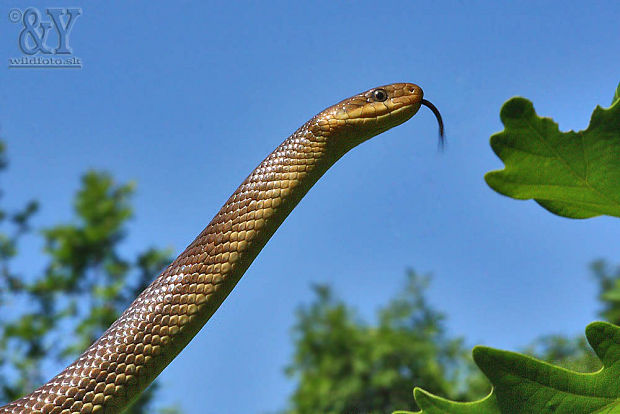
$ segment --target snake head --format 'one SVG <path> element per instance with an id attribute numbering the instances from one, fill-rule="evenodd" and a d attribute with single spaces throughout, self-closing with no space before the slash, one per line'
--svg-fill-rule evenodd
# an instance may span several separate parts
<path id="1" fill-rule="evenodd" d="M 363 142 L 387 130 L 403 123 L 415 115 L 421 105 L 429 106 L 437 118 L 440 125 L 440 135 L 443 141 L 443 123 L 438 110 L 429 102 L 423 99 L 423 90 L 417 85 L 410 83 L 395 83 L 374 88 L 344 100 L 326 109 L 311 120 L 311 129 L 314 134 L 322 137 L 346 151 Z"/>

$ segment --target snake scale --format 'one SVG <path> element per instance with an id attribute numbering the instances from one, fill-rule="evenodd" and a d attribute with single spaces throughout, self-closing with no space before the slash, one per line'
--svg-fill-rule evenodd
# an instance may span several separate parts
<path id="1" fill-rule="evenodd" d="M 225 299 L 273 234 L 301 199 L 325 172 L 349 150 L 368 139 L 410 119 L 422 105 L 428 106 L 438 119 L 441 137 L 443 137 L 443 123 L 437 109 L 423 98 L 423 91 L 419 86 L 408 83 L 397 83 L 372 89 L 342 101 L 326 109 L 309 120 L 282 143 L 246 178 L 204 230 L 135 300 L 123 314 L 73 363 L 37 390 L 0 408 L 2 414 L 20 414 L 119 413 L 139 395 L 193 338 Z"/>

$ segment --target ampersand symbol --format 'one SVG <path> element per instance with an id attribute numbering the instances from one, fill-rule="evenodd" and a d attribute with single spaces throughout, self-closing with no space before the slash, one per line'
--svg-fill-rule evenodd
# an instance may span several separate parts
<path id="1" fill-rule="evenodd" d="M 38 52 L 46 54 L 51 54 L 52 52 L 45 44 L 49 29 L 51 28 L 51 23 L 41 21 L 41 16 L 37 8 L 29 8 L 24 12 L 22 20 L 24 27 L 19 36 L 19 42 L 20 48 L 25 54 L 32 55 Z M 27 40 L 29 36 L 34 45 L 32 47 Z M 40 28 L 41 32 L 40 37 L 37 28 Z"/>

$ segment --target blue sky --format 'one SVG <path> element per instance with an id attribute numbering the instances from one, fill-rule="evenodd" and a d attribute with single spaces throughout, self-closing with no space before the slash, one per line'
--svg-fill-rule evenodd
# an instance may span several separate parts
<path id="1" fill-rule="evenodd" d="M 605 217 L 577 222 L 551 215 L 531 201 L 517 202 L 492 192 L 482 179 L 485 172 L 503 166 L 489 148 L 489 135 L 502 129 L 498 114 L 502 103 L 516 94 L 532 99 L 538 114 L 554 117 L 562 130 L 585 128 L 595 105 L 608 106 L 620 78 L 619 2 L 613 1 L 587 2 L 398 2 L 179 2 L 165 6 L 144 0 L 128 2 L 29 2 L 36 8 L 82 6 L 69 41 L 85 65 L 82 70 L 16 69 L 0 68 L 0 125 L 9 150 L 10 170 L 2 178 L 5 206 L 19 206 L 32 197 L 40 200 L 43 208 L 34 223 L 40 227 L 71 218 L 70 202 L 81 174 L 90 168 L 110 170 L 119 181 L 135 180 L 139 185 L 135 200 L 136 212 L 124 250 L 128 256 L 150 245 L 169 246 L 179 253 L 203 228 L 235 188 L 259 161 L 300 125 L 323 108 L 362 90 L 392 82 L 417 82 L 445 117 L 448 144 L 446 153 L 437 153 L 437 124 L 431 112 L 423 108 L 411 121 L 358 147 L 339 162 L 306 197 L 274 237 L 212 320 L 162 375 L 161 403 L 177 403 L 189 413 L 262 412 L 283 408 L 293 385 L 281 372 L 292 353 L 290 333 L 296 307 L 311 300 L 311 283 L 331 283 L 338 295 L 368 318 L 401 288 L 407 266 L 435 275 L 428 295 L 433 306 L 446 313 L 450 335 L 464 336 L 469 345 L 481 344 L 515 350 L 544 333 L 579 334 L 597 315 L 596 288 L 587 268 L 590 261 L 600 257 L 620 262 L 619 221 Z M 0 11 L 0 57 L 17 56 L 19 27 L 6 18 L 11 7 L 23 8 L 23 2 L 4 2 Z M 37 239 L 27 241 L 28 253 L 16 263 L 17 268 L 32 275 L 45 263 Z"/>

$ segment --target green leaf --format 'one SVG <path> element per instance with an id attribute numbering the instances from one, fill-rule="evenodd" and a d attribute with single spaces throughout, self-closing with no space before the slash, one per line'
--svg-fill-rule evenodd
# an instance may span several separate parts
<path id="1" fill-rule="evenodd" d="M 603 369 L 593 373 L 581 373 L 564 369 L 521 354 L 484 347 L 475 347 L 473 353 L 475 362 L 494 386 L 492 393 L 484 399 L 475 402 L 465 403 L 449 401 L 418 389 L 414 391 L 415 401 L 423 409 L 417 414 L 467 414 L 471 413 L 490 414 L 565 414 L 620 413 L 620 390 L 617 379 L 620 375 L 620 328 L 607 322 L 594 322 L 586 327 L 586 336 L 589 343 L 602 363 Z"/>
<path id="2" fill-rule="evenodd" d="M 495 394 L 491 393 L 487 397 L 475 402 L 456 402 L 436 396 L 419 388 L 414 388 L 414 396 L 416 403 L 424 410 L 419 412 L 397 411 L 392 414 L 491 414 L 500 413 L 496 400 Z"/>
<path id="3" fill-rule="evenodd" d="M 620 216 L 620 88 L 619 84 L 612 106 L 606 109 L 598 107 L 594 110 L 588 128 L 582 131 L 560 132 L 557 124 L 551 118 L 542 118 L 537 115 L 531 102 L 521 97 L 512 98 L 503 105 L 499 115 L 506 129 L 491 136 L 491 148 L 506 166 L 503 170 L 489 172 L 485 176 L 487 184 L 497 192 L 518 199 L 533 199 L 546 209 L 558 215 L 573 218 L 587 218 L 601 215 Z"/>

